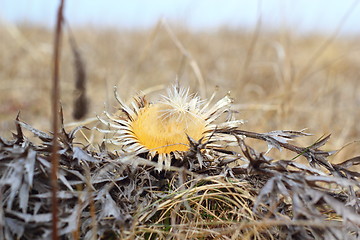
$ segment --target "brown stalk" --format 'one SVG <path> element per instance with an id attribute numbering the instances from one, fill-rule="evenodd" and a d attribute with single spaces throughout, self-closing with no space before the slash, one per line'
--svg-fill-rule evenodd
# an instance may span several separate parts
<path id="1" fill-rule="evenodd" d="M 83 58 L 82 58 L 80 50 L 76 42 L 74 35 L 71 30 L 69 24 L 67 24 L 67 28 L 69 36 L 69 41 L 70 45 L 73 55 L 74 60 L 75 82 L 75 94 L 73 114 L 74 119 L 79 120 L 85 117 L 88 111 L 89 103 L 88 99 L 86 95 L 86 85 L 87 79 L 85 65 Z"/>
<path id="2" fill-rule="evenodd" d="M 60 88 L 59 79 L 60 55 L 62 24 L 63 20 L 63 16 L 64 0 L 60 0 L 59 8 L 58 9 L 56 26 L 54 42 L 53 69 L 53 76 L 52 99 L 52 116 L 53 139 L 51 157 L 51 161 L 52 165 L 51 172 L 52 196 L 52 240 L 58 240 L 58 204 L 57 197 L 58 185 L 57 176 L 59 160 L 58 150 L 59 148 L 58 143 L 59 113 Z"/>

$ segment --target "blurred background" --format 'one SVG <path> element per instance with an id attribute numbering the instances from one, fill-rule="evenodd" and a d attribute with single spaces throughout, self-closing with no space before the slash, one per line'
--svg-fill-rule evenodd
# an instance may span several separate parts
<path id="1" fill-rule="evenodd" d="M 69 44 L 71 36 L 75 40 L 86 70 L 86 92 L 89 103 L 89 111 L 81 121 L 90 125 L 96 124 L 94 118 L 105 110 L 114 112 L 117 106 L 113 96 L 113 89 L 116 85 L 121 97 L 127 100 L 140 91 L 148 92 L 150 100 L 155 98 L 177 79 L 185 86 L 190 86 L 193 92 L 207 98 L 217 89 L 218 99 L 229 91 L 234 100 L 233 109 L 238 112 L 237 117 L 248 121 L 242 128 L 263 133 L 274 130 L 299 130 L 305 128 L 315 136 L 302 140 L 309 145 L 325 134 L 332 133 L 332 138 L 325 148 L 330 151 L 347 146 L 332 159 L 340 161 L 360 154 L 360 126 L 359 122 L 360 110 L 360 8 L 358 1 L 344 0 L 293 1 L 277 0 L 256 1 L 244 0 L 233 0 L 223 1 L 209 0 L 187 1 L 183 0 L 163 1 L 68 0 L 64 3 L 66 24 L 63 37 L 61 75 L 61 98 L 66 125 L 70 128 L 80 123 L 72 117 L 73 103 L 76 98 L 75 83 L 76 70 L 73 53 Z M 14 120 L 20 110 L 22 120 L 41 130 L 49 131 L 51 118 L 50 103 L 53 38 L 58 0 L 0 0 L 0 137 L 10 137 L 14 127 Z"/>
<path id="2" fill-rule="evenodd" d="M 136 0 L 132 1 L 102 0 L 66 0 L 65 12 L 67 19 L 73 27 L 78 26 L 111 27 L 130 30 L 151 28 L 162 18 L 193 30 L 213 30 L 220 27 L 253 29 L 260 15 L 264 25 L 268 29 L 275 30 L 286 27 L 294 28 L 301 32 L 315 32 L 332 33 L 344 15 L 351 9 L 352 13 L 342 27 L 342 32 L 350 34 L 359 33 L 360 8 L 356 6 L 358 1 L 350 0 L 319 0 L 315 1 L 307 0 L 294 1 L 280 0 L 253 1 L 249 0 L 228 0 L 224 1 L 210 0 L 178 0 L 166 1 L 162 0 L 144 1 Z M 53 28 L 55 22 L 54 14 L 59 2 L 55 0 L 2 0 L 0 12 L 2 20 L 12 23 L 29 23 Z"/>

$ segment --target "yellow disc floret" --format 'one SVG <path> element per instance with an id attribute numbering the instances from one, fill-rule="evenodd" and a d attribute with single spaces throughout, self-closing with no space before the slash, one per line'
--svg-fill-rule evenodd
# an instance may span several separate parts
<path id="1" fill-rule="evenodd" d="M 131 123 L 131 128 L 139 143 L 146 147 L 147 149 L 155 151 L 160 154 L 164 153 L 168 154 L 174 151 L 185 151 L 189 150 L 189 143 L 187 135 L 193 139 L 198 140 L 203 136 L 206 125 L 206 121 L 200 117 L 188 111 L 180 111 L 177 109 L 172 108 L 166 104 L 157 103 L 157 104 L 148 105 L 141 109 L 138 114 L 136 119 Z"/>

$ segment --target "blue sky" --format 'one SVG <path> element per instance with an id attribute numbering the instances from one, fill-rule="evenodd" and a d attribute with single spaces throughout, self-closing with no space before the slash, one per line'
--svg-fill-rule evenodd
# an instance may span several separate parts
<path id="1" fill-rule="evenodd" d="M 159 19 L 164 18 L 171 22 L 178 22 L 195 29 L 210 29 L 225 25 L 232 27 L 242 26 L 251 28 L 255 25 L 259 15 L 261 15 L 263 24 L 275 29 L 286 26 L 298 31 L 319 31 L 330 32 L 334 31 L 344 15 L 353 6 L 352 11 L 342 29 L 342 33 L 360 33 L 360 4 L 354 5 L 356 0 L 257 0 L 151 0 L 66 0 L 65 13 L 67 18 L 72 25 L 79 25 L 112 26 L 126 28 L 145 28 L 152 27 Z M 59 1 L 55 0 L 1 0 L 0 19 L 6 22 L 14 23 L 29 22 L 52 27 L 54 23 L 56 9 Z"/>

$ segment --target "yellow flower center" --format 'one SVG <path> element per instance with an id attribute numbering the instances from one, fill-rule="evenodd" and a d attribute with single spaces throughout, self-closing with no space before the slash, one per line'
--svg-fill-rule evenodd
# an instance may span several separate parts
<path id="1" fill-rule="evenodd" d="M 150 150 L 155 151 L 160 154 L 163 153 L 169 153 L 175 151 L 187 151 L 189 148 L 189 142 L 186 135 L 188 135 L 195 140 L 198 140 L 202 137 L 205 130 L 206 124 L 205 120 L 195 113 L 191 113 L 187 111 L 173 108 L 168 105 L 159 103 L 157 104 L 149 105 L 140 110 L 136 119 L 131 124 L 132 131 L 140 144 Z"/>

